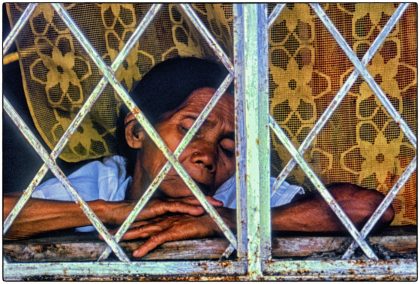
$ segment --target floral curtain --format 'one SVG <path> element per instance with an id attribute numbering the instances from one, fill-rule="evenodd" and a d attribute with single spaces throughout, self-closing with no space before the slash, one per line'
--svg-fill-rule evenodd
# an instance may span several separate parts
<path id="1" fill-rule="evenodd" d="M 317 17 L 308 4 L 287 4 L 269 32 L 270 112 L 296 146 L 300 144 L 354 69 L 351 63 Z M 305 158 L 325 183 L 350 182 L 387 193 L 412 159 L 417 153 L 396 123 L 388 114 L 367 84 L 359 78 L 338 109 L 305 154 Z M 39 4 L 17 41 L 26 99 L 37 129 L 48 146 L 52 149 L 101 78 L 101 73 L 48 3 Z M 417 132 L 417 6 L 412 4 L 368 65 L 368 70 L 413 131 Z M 155 64 L 173 56 L 191 56 L 216 58 L 197 30 L 181 12 L 176 4 L 165 4 L 163 9 L 149 27 L 116 73 L 116 77 L 129 90 Z M 85 3 L 63 5 L 108 65 L 113 61 L 149 8 L 151 4 L 106 4 Z M 67 145 L 60 158 L 67 161 L 77 161 L 105 156 L 115 152 L 115 131 L 116 119 L 121 102 L 111 87 L 107 86 L 104 92 Z M 398 5 L 391 3 L 346 3 L 332 4 L 327 3 L 322 6 L 359 58 L 363 56 Z M 233 56 L 232 4 L 192 4 L 193 8 L 229 56 Z M 397 212 L 393 225 L 416 224 L 416 174 L 414 174 L 392 204 Z M 276 137 L 272 134 L 272 175 L 277 175 L 291 157 Z M 27 4 L 10 2 L 6 7 L 12 25 L 17 21 Z M 312 185 L 300 169 L 296 167 L 289 179 L 311 189 Z M 275 4 L 269 4 L 269 13 Z"/>

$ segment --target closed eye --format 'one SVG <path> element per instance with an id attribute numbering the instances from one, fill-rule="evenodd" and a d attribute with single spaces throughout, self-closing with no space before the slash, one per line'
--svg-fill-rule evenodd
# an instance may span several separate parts
<path id="1" fill-rule="evenodd" d="M 192 118 L 188 117 L 186 118 L 181 120 L 181 121 L 178 125 L 178 130 L 179 128 L 180 132 L 184 134 L 188 132 L 189 128 L 190 129 L 193 124 L 195 120 Z"/>
<path id="2" fill-rule="evenodd" d="M 235 144 L 233 139 L 229 138 L 225 138 L 220 141 L 220 146 L 222 150 L 228 158 L 232 158 L 234 156 L 235 150 Z"/>

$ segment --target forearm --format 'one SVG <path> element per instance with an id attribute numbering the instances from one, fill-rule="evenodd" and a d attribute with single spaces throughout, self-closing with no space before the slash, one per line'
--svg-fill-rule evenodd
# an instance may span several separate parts
<path id="1" fill-rule="evenodd" d="M 346 230 L 339 219 L 321 196 L 317 195 L 316 197 L 298 201 L 292 204 L 272 209 L 272 223 L 273 231 L 290 231 L 313 232 L 337 232 Z M 383 198 L 383 195 L 373 190 L 364 189 L 351 184 L 338 184 L 329 188 L 330 192 L 340 206 L 349 218 L 355 225 L 359 229 L 364 225 L 379 205 Z M 384 215 L 379 220 L 376 227 L 377 228 L 387 225 L 392 221 L 394 214 L 392 207 L 386 210 Z"/>
<path id="2" fill-rule="evenodd" d="M 306 200 L 294 203 L 294 204 L 273 208 L 271 212 L 272 216 L 272 231 L 288 231 L 311 232 L 326 232 L 341 231 L 344 229 L 339 220 L 334 213 L 323 200 L 317 199 L 315 200 Z"/>
<path id="3" fill-rule="evenodd" d="M 91 224 L 79 205 L 73 202 L 57 201 L 37 199 L 30 199 L 19 214 L 6 235 L 6 238 L 14 239 L 28 237 L 36 234 L 55 230 L 66 229 L 89 225 Z M 113 220 L 110 214 L 115 211 L 112 204 L 99 200 L 88 202 L 90 207 L 102 222 L 109 223 Z M 19 196 L 5 196 L 3 206 L 3 220 L 8 215 L 18 200 Z"/>

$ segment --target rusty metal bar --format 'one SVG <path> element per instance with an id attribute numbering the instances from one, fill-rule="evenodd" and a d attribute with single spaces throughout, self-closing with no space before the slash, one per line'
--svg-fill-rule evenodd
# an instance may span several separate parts
<path id="1" fill-rule="evenodd" d="M 21 31 L 22 29 L 25 25 L 34 11 L 38 4 L 39 3 L 29 3 L 28 5 L 12 29 L 9 33 L 5 40 L 3 42 L 3 56 L 5 56 L 13 43 L 13 42 Z"/>
<path id="2" fill-rule="evenodd" d="M 366 242 L 361 236 L 359 232 L 351 221 L 333 197 L 325 187 L 314 171 L 308 166 L 306 162 L 302 156 L 294 147 L 282 129 L 278 125 L 270 115 L 270 126 L 276 135 L 289 152 L 298 163 L 299 165 L 327 203 L 343 224 L 365 253 L 370 259 L 377 260 L 378 258 Z"/>
<path id="3" fill-rule="evenodd" d="M 247 140 L 239 146 L 242 162 L 238 174 L 244 175 L 244 183 L 240 177 L 238 181 L 246 184 L 246 189 L 240 189 L 241 194 L 237 193 L 237 201 L 246 196 L 246 210 L 247 246 L 248 276 L 252 279 L 259 279 L 262 275 L 262 261 L 269 258 L 271 254 L 271 234 L 269 172 L 268 166 L 269 162 L 268 101 L 268 50 L 266 4 L 236 4 L 234 9 L 235 27 L 235 37 L 244 37 L 235 41 L 235 70 L 236 78 L 242 77 L 236 82 L 238 89 L 237 105 L 241 107 L 236 119 L 244 121 L 242 133 L 246 136 L 237 138 Z M 240 218 L 244 212 L 239 210 Z"/>
<path id="4" fill-rule="evenodd" d="M 243 5 L 233 4 L 233 9 L 234 21 L 233 26 L 234 38 L 233 36 L 234 44 L 235 84 L 235 142 L 236 164 L 236 196 L 237 206 L 236 211 L 237 221 L 237 234 L 238 242 L 237 255 L 239 259 L 244 260 L 247 256 L 247 206 L 246 169 L 246 147 L 247 143 L 246 134 L 245 116 L 244 112 L 245 106 L 245 78 L 242 72 L 238 71 L 244 69 L 244 39 L 243 35 L 244 31 Z"/>
<path id="5" fill-rule="evenodd" d="M 187 146 L 199 129 L 227 89 L 233 80 L 233 76 L 229 73 L 211 99 L 204 108 L 191 127 L 187 132 L 174 152 L 174 156 L 178 159 Z M 135 218 L 147 203 L 162 181 L 171 168 L 171 163 L 167 161 L 141 197 L 138 201 L 130 214 L 118 230 L 114 237 L 118 243 L 135 219 Z M 111 252 L 111 251 L 108 247 L 102 254 L 98 260 L 99 261 L 105 260 Z"/>
<path id="6" fill-rule="evenodd" d="M 286 4 L 277 4 L 273 10 L 272 11 L 268 19 L 268 28 L 271 28 L 274 23 L 283 10 L 286 6 Z"/>
<path id="7" fill-rule="evenodd" d="M 113 280 L 117 279 L 150 281 L 151 279 L 163 281 L 174 280 L 194 281 L 198 280 L 239 281 L 250 281 L 249 277 L 245 275 L 246 267 L 244 262 L 225 261 L 221 262 L 209 261 L 164 261 L 155 262 L 146 261 L 123 264 L 118 262 L 73 262 L 57 263 L 53 262 L 35 263 L 11 263 L 3 262 L 5 281 L 12 281 L 33 280 L 51 279 L 64 280 L 69 279 L 73 280 L 88 279 L 95 280 L 107 278 Z M 358 280 L 413 281 L 417 279 L 417 261 L 410 259 L 394 259 L 390 260 L 373 261 L 359 260 L 332 260 L 328 261 L 316 260 L 293 260 L 271 261 L 265 264 L 265 275 L 260 278 L 266 281 L 321 281 Z"/>
<path id="8" fill-rule="evenodd" d="M 403 187 L 417 167 L 417 157 L 415 156 L 398 180 L 387 194 L 386 196 L 367 222 L 362 229 L 360 233 L 362 237 L 365 239 L 379 219 L 390 205 L 391 203 L 398 193 Z M 349 259 L 353 255 L 354 251 L 357 247 L 357 244 L 353 241 L 352 243 L 343 256 L 342 259 Z"/>
<path id="9" fill-rule="evenodd" d="M 173 276 L 184 276 L 186 279 L 188 276 L 213 275 L 220 275 L 231 276 L 245 273 L 245 265 L 243 262 L 223 261 L 154 261 L 141 261 L 137 262 L 126 263 L 116 262 L 70 262 L 56 263 L 52 262 L 40 263 L 4 263 L 3 267 L 8 280 L 17 280 L 28 277 L 53 276 L 64 277 L 62 276 L 75 277 L 87 276 L 104 277 L 109 276 L 113 277 L 130 276 L 144 277 L 145 281 L 152 276 L 160 276 L 164 277 Z"/>
<path id="10" fill-rule="evenodd" d="M 194 25 L 196 26 L 198 30 L 202 35 L 213 51 L 218 57 L 230 73 L 233 73 L 233 65 L 229 58 L 214 38 L 189 4 L 180 4 L 180 6 L 185 13 L 189 18 Z"/>
<path id="11" fill-rule="evenodd" d="M 256 96 L 258 101 L 258 136 L 255 141 L 259 152 L 259 186 L 260 196 L 259 201 L 260 219 L 259 228 L 260 232 L 261 259 L 264 260 L 271 258 L 271 217 L 270 194 L 270 149 L 269 126 L 269 81 L 268 36 L 267 4 L 256 4 L 255 9 L 248 9 L 248 5 L 246 5 L 246 10 L 249 16 L 256 12 L 256 22 L 248 21 L 246 16 L 245 18 L 246 25 L 245 30 L 249 35 L 245 34 L 245 52 L 247 68 L 252 72 L 246 72 L 245 82 L 250 79 L 247 75 L 251 77 L 258 77 L 257 94 L 246 91 L 246 104 L 251 99 L 250 96 Z M 256 37 L 257 45 L 247 42 Z M 253 169 L 252 163 L 247 169 Z M 253 215 L 249 209 L 248 216 Z M 255 35 L 251 30 L 256 30 Z M 248 177 L 252 174 L 248 171 Z M 255 68 L 257 72 L 251 71 Z"/>
<path id="12" fill-rule="evenodd" d="M 190 189 L 194 195 L 200 202 L 203 207 L 206 211 L 213 219 L 233 246 L 236 247 L 236 241 L 235 236 L 216 211 L 213 206 L 209 204 L 205 197 L 193 179 L 188 174 L 186 171 L 164 143 L 159 135 L 144 115 L 143 113 L 136 105 L 122 85 L 118 81 L 110 69 L 103 61 L 99 55 L 65 10 L 60 4 L 54 3 L 53 6 L 58 14 L 78 40 L 94 62 L 100 69 L 109 82 L 142 126 L 151 139 L 157 146 L 172 165 L 176 171 Z"/>
<path id="13" fill-rule="evenodd" d="M 299 147 L 298 151 L 301 155 L 305 152 L 336 110 L 360 74 L 356 68 L 348 78 L 332 101 L 305 138 Z M 362 59 L 362 63 L 365 67 L 369 63 L 377 51 L 399 20 L 409 5 L 404 4 L 400 4 L 396 11 L 391 17 L 388 22 L 374 41 Z M 273 185 L 273 194 L 286 179 L 296 165 L 296 161 L 292 158 L 286 165 L 276 179 L 275 183 Z"/>
<path id="14" fill-rule="evenodd" d="M 366 280 L 411 281 L 417 279 L 417 261 L 412 259 L 394 259 L 390 260 L 382 260 L 378 261 L 366 260 L 294 260 L 272 261 L 265 264 L 265 272 L 270 275 L 265 278 L 268 280 L 299 281 L 309 281 L 314 280 L 318 281 L 361 280 L 368 281 Z"/>
<path id="15" fill-rule="evenodd" d="M 92 107 L 104 90 L 107 84 L 107 79 L 102 78 L 82 107 L 59 140 L 50 154 L 51 159 L 55 160 L 61 153 L 67 143 L 69 138 L 76 130 Z M 161 4 L 154 4 L 150 9 L 132 35 L 126 43 L 112 64 L 111 69 L 115 72 L 122 63 L 132 48 L 137 42 L 147 27 L 161 8 Z M 43 164 L 29 185 L 24 191 L 16 204 L 4 222 L 3 235 L 7 232 L 13 222 L 18 215 L 20 211 L 29 199 L 34 189 L 44 177 L 48 170 L 47 164 Z"/>
<path id="16" fill-rule="evenodd" d="M 311 6 L 325 26 L 353 64 L 357 70 L 358 70 L 369 86 L 373 91 L 384 107 L 395 121 L 396 121 L 413 146 L 417 149 L 417 138 L 408 125 L 397 111 L 379 86 L 374 79 L 360 61 L 353 51 L 344 38 L 336 28 L 319 4 L 310 3 Z M 409 5 L 408 3 L 403 5 Z"/>
<path id="17" fill-rule="evenodd" d="M 101 221 L 82 198 L 81 198 L 77 192 L 72 186 L 64 174 L 56 164 L 54 160 L 49 157 L 48 153 L 42 145 L 27 126 L 23 120 L 15 110 L 8 100 L 7 98 L 3 98 L 4 106 L 3 104 L 4 109 L 30 144 L 36 151 L 36 152 L 47 165 L 51 171 L 63 185 L 66 190 L 70 193 L 76 203 L 78 203 L 80 207 L 92 224 L 102 236 L 115 253 L 119 259 L 125 262 L 129 262 L 128 258 L 122 249 L 114 240 Z"/>

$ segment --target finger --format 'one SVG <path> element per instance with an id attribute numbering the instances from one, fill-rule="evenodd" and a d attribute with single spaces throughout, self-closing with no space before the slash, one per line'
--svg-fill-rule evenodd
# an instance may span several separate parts
<path id="1" fill-rule="evenodd" d="M 135 221 L 137 222 L 133 222 L 130 226 L 130 229 L 134 229 L 135 228 L 151 224 L 153 223 L 150 221 Z M 117 233 L 120 228 L 116 228 L 114 229 L 109 229 L 109 234 L 111 235 L 115 235 Z M 104 240 L 103 236 L 100 234 L 98 234 L 98 238 L 101 240 Z M 164 219 L 160 218 L 157 220 L 153 220 L 156 221 L 161 221 Z"/>
<path id="2" fill-rule="evenodd" d="M 194 197 L 192 195 L 191 197 L 187 197 L 182 199 L 182 202 L 184 202 L 188 204 L 195 205 L 201 205 L 200 201 Z M 217 200 L 210 196 L 206 196 L 206 199 L 211 205 L 216 206 L 223 206 L 223 202 Z"/>
<path id="3" fill-rule="evenodd" d="M 152 224 L 152 221 L 160 221 L 164 219 L 160 218 L 158 219 L 149 220 L 141 221 L 137 221 L 133 222 L 130 226 L 130 228 L 135 228 L 147 225 Z"/>
<path id="4" fill-rule="evenodd" d="M 179 201 L 172 201 L 170 202 L 162 202 L 160 207 L 157 206 L 155 209 L 155 213 L 158 215 L 162 215 L 166 213 L 181 213 L 188 214 L 196 216 L 196 215 L 200 215 L 204 213 L 204 209 L 200 206 L 192 205 Z"/>
<path id="5" fill-rule="evenodd" d="M 198 217 L 183 217 L 185 218 L 172 223 L 170 228 L 159 233 L 154 235 L 132 253 L 134 257 L 142 257 L 158 246 L 166 242 L 172 241 L 176 241 L 194 238 L 202 238 L 211 236 L 215 234 L 214 228 L 207 223 L 208 218 Z"/>
<path id="6" fill-rule="evenodd" d="M 146 242 L 133 252 L 133 257 L 140 258 L 144 256 L 157 247 L 162 244 L 169 241 L 176 240 L 176 234 L 173 233 L 172 230 L 167 230 L 151 237 Z"/>
<path id="7" fill-rule="evenodd" d="M 168 228 L 178 219 L 176 218 L 168 217 L 164 219 L 162 218 L 158 218 L 161 220 L 154 223 L 150 222 L 147 222 L 148 224 L 144 226 L 131 229 L 125 233 L 122 239 L 125 240 L 130 240 L 138 238 L 147 238 Z"/>
<path id="8" fill-rule="evenodd" d="M 131 229 L 126 232 L 122 238 L 122 240 L 131 240 L 141 238 L 147 238 L 154 234 L 158 233 L 165 229 L 159 226 L 155 225 L 147 225 L 149 226 Z"/>
<path id="9" fill-rule="evenodd" d="M 191 205 L 183 202 L 177 201 L 155 201 L 151 202 L 144 210 L 143 209 L 137 217 L 137 220 L 142 220 L 154 218 L 163 215 L 167 213 L 180 213 L 187 214 L 195 216 L 201 215 L 204 213 L 204 209 L 200 206 Z"/>

